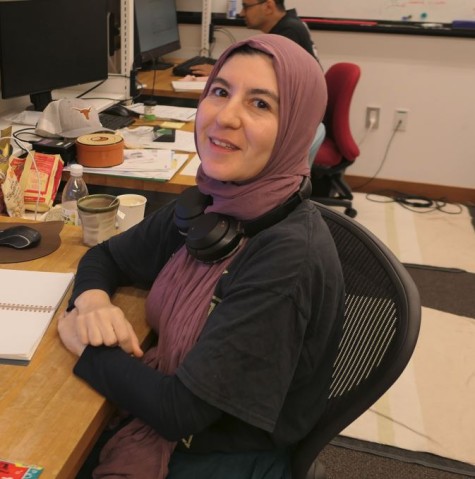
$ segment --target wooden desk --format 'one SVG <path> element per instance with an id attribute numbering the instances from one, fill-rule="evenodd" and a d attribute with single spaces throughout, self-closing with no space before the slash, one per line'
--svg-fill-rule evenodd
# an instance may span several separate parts
<path id="1" fill-rule="evenodd" d="M 147 179 L 130 178 L 89 173 L 84 173 L 83 176 L 86 184 L 111 187 L 116 188 L 122 188 L 146 191 L 151 191 L 174 194 L 179 194 L 187 188 L 196 184 L 194 177 L 181 175 L 179 171 L 170 181 L 155 181 Z M 66 181 L 69 177 L 69 172 L 63 172 L 62 179 Z"/>
<path id="2" fill-rule="evenodd" d="M 180 92 L 175 92 L 171 84 L 171 80 L 179 80 L 181 77 L 173 75 L 172 68 L 166 70 L 148 71 L 139 71 L 137 75 L 137 79 L 140 84 L 144 85 L 140 93 L 142 95 L 148 95 L 178 98 L 184 98 L 198 100 L 201 93 L 200 91 Z M 184 59 L 168 58 L 166 60 L 176 64 L 181 63 Z"/>
<path id="3" fill-rule="evenodd" d="M 194 176 L 181 175 L 180 172 L 187 165 L 186 164 L 175 174 L 171 180 L 167 181 L 156 181 L 149 179 L 142 179 L 103 175 L 104 174 L 84 173 L 84 179 L 87 185 L 91 185 L 130 189 L 146 191 L 151 191 L 174 194 L 179 194 L 187 188 L 196 184 Z M 137 126 L 153 126 L 160 125 L 163 120 L 147 121 L 140 119 L 133 124 Z M 187 122 L 182 129 L 184 131 L 193 132 L 194 128 L 194 122 Z M 70 175 L 66 170 L 62 174 L 62 180 L 66 182 Z M 190 159 L 194 153 L 189 155 Z"/>
<path id="4" fill-rule="evenodd" d="M 58 310 L 29 365 L 25 366 L 0 365 L 0 459 L 39 465 L 45 467 L 40 479 L 73 479 L 113 411 L 113 406 L 83 382 L 74 376 L 72 370 L 77 358 L 63 347 L 57 332 L 57 317 L 66 307 L 68 294 Z M 82 244 L 82 233 L 79 227 L 65 225 L 61 234 L 62 244 L 58 250 L 45 257 L 23 263 L 1 264 L 0 267 L 7 269 L 23 269 L 45 271 L 74 272 L 80 258 L 88 248 Z M 122 308 L 133 325 L 141 341 L 147 337 L 149 329 L 145 322 L 144 298 L 147 292 L 134 288 L 122 288 L 113 301 Z M 0 224 L 13 219 L 0 217 Z"/>

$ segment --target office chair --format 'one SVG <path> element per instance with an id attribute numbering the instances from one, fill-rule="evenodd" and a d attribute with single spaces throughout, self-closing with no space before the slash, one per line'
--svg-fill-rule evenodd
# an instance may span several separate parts
<path id="1" fill-rule="evenodd" d="M 416 285 L 404 267 L 380 240 L 358 223 L 340 212 L 316 203 L 333 236 L 342 266 L 346 291 L 344 326 L 337 356 L 333 369 L 332 378 L 328 400 L 323 414 L 310 432 L 297 446 L 292 457 L 292 479 L 325 479 L 324 468 L 317 458 L 322 449 L 338 434 L 364 412 L 382 396 L 403 372 L 414 350 L 419 332 L 421 310 L 419 294 Z"/>
<path id="2" fill-rule="evenodd" d="M 312 167 L 316 154 L 318 150 L 321 146 L 325 138 L 326 134 L 326 130 L 325 126 L 323 122 L 321 122 L 318 127 L 314 138 L 310 147 L 309 154 L 309 164 L 310 168 Z"/>
<path id="3" fill-rule="evenodd" d="M 341 206 L 345 208 L 345 214 L 351 217 L 355 217 L 357 212 L 352 206 L 353 195 L 349 186 L 344 179 L 344 174 L 347 167 L 351 165 L 360 154 L 359 148 L 354 139 L 351 132 L 349 118 L 352 97 L 360 77 L 360 68 L 357 64 L 341 62 L 333 65 L 329 68 L 325 75 L 328 91 L 328 103 L 323 122 L 326 128 L 326 137 L 317 152 L 312 165 L 311 172 L 313 190 L 312 197 L 315 201 L 328 205 Z"/>

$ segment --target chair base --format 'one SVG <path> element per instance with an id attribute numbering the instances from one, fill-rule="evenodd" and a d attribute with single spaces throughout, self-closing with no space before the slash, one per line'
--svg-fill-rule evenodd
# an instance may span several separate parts
<path id="1" fill-rule="evenodd" d="M 352 203 L 353 196 L 351 189 L 345 180 L 343 175 L 348 162 L 346 162 L 330 170 L 313 165 L 311 174 L 312 190 L 312 200 L 328 206 L 335 206 L 345 208 L 345 214 L 352 218 L 356 217 L 357 211 L 353 208 Z"/>

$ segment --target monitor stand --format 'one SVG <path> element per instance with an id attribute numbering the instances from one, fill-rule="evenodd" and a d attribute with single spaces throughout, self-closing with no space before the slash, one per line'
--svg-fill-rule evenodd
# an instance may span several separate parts
<path id="1" fill-rule="evenodd" d="M 39 92 L 41 93 L 30 94 L 30 99 L 33 104 L 26 108 L 29 110 L 38 111 L 42 112 L 46 107 L 52 100 L 52 95 L 51 91 Z"/>

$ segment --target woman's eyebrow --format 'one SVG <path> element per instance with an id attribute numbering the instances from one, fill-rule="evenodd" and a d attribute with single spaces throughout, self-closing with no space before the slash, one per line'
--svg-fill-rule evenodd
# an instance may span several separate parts
<path id="1" fill-rule="evenodd" d="M 263 88 L 251 88 L 248 93 L 252 95 L 264 95 L 268 96 L 278 104 L 279 104 L 279 97 L 277 94 L 270 90 Z M 227 88 L 231 88 L 231 84 L 228 81 L 221 77 L 217 77 L 213 80 L 212 84 L 218 83 Z"/>
<path id="2" fill-rule="evenodd" d="M 212 81 L 212 84 L 218 83 L 228 88 L 230 87 L 230 83 L 223 78 L 218 76 Z"/>

